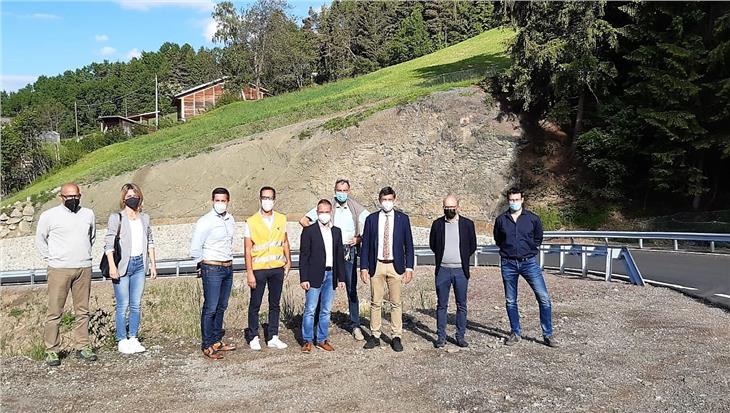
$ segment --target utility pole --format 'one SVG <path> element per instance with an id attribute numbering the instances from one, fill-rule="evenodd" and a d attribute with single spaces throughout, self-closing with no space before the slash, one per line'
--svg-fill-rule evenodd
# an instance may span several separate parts
<path id="1" fill-rule="evenodd" d="M 159 115 L 158 94 L 158 78 L 156 74 L 155 77 L 155 124 L 157 129 L 159 126 Z"/>
<path id="2" fill-rule="evenodd" d="M 77 107 L 77 103 L 75 100 L 74 104 L 75 120 L 75 127 L 77 142 L 78 140 L 79 135 L 78 130 L 78 116 Z"/>

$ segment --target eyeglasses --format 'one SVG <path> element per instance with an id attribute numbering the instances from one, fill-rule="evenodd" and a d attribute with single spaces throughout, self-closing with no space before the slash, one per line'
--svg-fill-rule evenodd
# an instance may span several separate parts
<path id="1" fill-rule="evenodd" d="M 64 199 L 80 199 L 81 195 L 80 194 L 72 195 L 63 195 L 62 193 L 61 197 Z"/>

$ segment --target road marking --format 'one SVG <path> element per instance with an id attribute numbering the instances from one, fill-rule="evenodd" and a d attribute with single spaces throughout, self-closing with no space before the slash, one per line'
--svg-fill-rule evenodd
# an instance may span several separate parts
<path id="1" fill-rule="evenodd" d="M 713 295 L 717 296 L 730 299 L 730 295 L 722 294 L 721 294 L 717 293 L 719 294 L 715 294 Z"/>
<path id="2" fill-rule="evenodd" d="M 681 289 L 693 291 L 697 291 L 697 288 L 688 287 L 674 284 L 660 282 L 654 280 L 644 279 L 644 281 L 650 283 L 659 285 L 664 286 L 672 287 Z"/>

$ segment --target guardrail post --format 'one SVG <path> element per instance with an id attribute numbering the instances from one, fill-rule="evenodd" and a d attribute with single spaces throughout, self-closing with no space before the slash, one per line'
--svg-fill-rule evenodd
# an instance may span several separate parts
<path id="1" fill-rule="evenodd" d="M 176 276 L 180 277 L 180 261 L 177 261 L 176 264 Z"/>
<path id="2" fill-rule="evenodd" d="M 715 241 L 710 241 L 710 248 L 711 252 L 715 253 Z"/>
<path id="3" fill-rule="evenodd" d="M 676 239 L 673 240 L 674 250 L 677 251 L 678 249 L 678 240 Z"/>
<path id="4" fill-rule="evenodd" d="M 611 280 L 612 268 L 612 252 L 610 248 L 607 249 L 607 250 L 605 266 L 605 281 L 609 281 Z"/>
<path id="5" fill-rule="evenodd" d="M 643 239 L 640 238 L 639 241 L 639 248 L 642 249 L 643 249 Z"/>
<path id="6" fill-rule="evenodd" d="M 35 270 L 32 270 L 30 274 L 30 284 L 33 285 L 35 284 Z"/>
<path id="7" fill-rule="evenodd" d="M 418 265 L 417 260 L 418 262 L 418 255 L 416 254 L 414 254 L 414 267 Z"/>
<path id="8" fill-rule="evenodd" d="M 581 272 L 583 277 L 586 277 L 587 275 L 587 262 L 586 251 L 584 250 L 582 250 L 581 255 Z"/>
<path id="9" fill-rule="evenodd" d="M 476 253 L 475 251 L 474 258 L 474 263 L 475 267 L 478 267 L 479 263 L 478 265 L 478 253 L 479 255 L 478 250 Z"/>
<path id="10" fill-rule="evenodd" d="M 544 256 L 545 254 L 543 249 L 540 249 L 539 254 L 539 265 L 541 270 L 545 269 L 544 268 Z M 501 265 L 501 258 L 500 260 L 500 267 Z"/>
<path id="11" fill-rule="evenodd" d="M 560 247 L 559 259 L 560 271 L 559 269 L 560 274 L 564 274 L 565 264 L 565 254 L 562 244 Z"/>

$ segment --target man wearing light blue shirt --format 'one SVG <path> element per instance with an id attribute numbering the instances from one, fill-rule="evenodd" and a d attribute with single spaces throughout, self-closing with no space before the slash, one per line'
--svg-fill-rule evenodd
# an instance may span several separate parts
<path id="1" fill-rule="evenodd" d="M 201 333 L 203 354 L 210 359 L 217 360 L 223 358 L 222 352 L 236 349 L 233 344 L 224 344 L 222 340 L 224 335 L 223 324 L 224 314 L 227 307 L 232 287 L 233 273 L 232 267 L 233 253 L 233 245 L 235 233 L 235 221 L 232 215 L 227 212 L 227 208 L 230 198 L 228 190 L 224 188 L 215 188 L 212 193 L 212 210 L 198 220 L 195 226 L 190 249 L 190 254 L 197 263 L 202 279 L 204 298 L 204 302 L 201 313 Z"/>
<path id="2" fill-rule="evenodd" d="M 365 220 L 369 214 L 368 210 L 350 196 L 350 182 L 345 179 L 338 179 L 335 184 L 335 196 L 332 202 L 332 220 L 333 226 L 338 227 L 342 233 L 343 248 L 345 255 L 345 283 L 348 296 L 352 333 L 357 341 L 365 340 L 360 327 L 359 306 L 359 301 L 357 293 L 357 255 Z M 316 206 L 300 219 L 300 224 L 305 227 L 317 222 L 317 211 Z"/>

